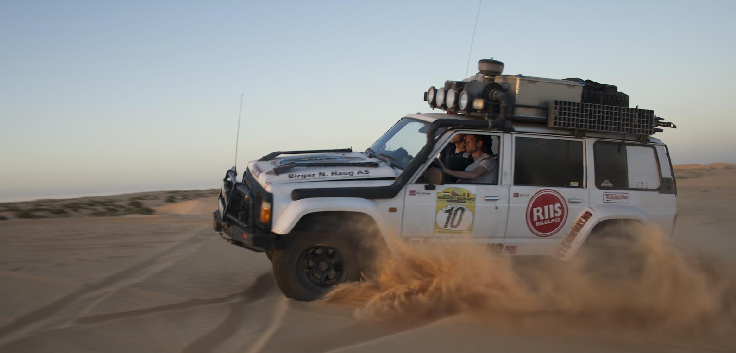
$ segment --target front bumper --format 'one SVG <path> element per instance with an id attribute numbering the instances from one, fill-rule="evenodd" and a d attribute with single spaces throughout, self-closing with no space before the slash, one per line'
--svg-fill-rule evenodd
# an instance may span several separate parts
<path id="1" fill-rule="evenodd" d="M 262 252 L 271 249 L 277 235 L 258 227 L 254 219 L 255 204 L 253 194 L 249 188 L 242 183 L 237 182 L 235 169 L 229 170 L 223 181 L 223 185 L 218 196 L 218 210 L 213 213 L 213 228 L 222 238 L 231 243 L 257 252 Z"/>
<path id="2" fill-rule="evenodd" d="M 274 233 L 260 231 L 257 227 L 243 227 L 239 225 L 224 221 L 219 210 L 213 213 L 214 230 L 225 240 L 232 244 L 258 252 L 263 252 L 270 249 L 275 240 L 276 236 Z"/>

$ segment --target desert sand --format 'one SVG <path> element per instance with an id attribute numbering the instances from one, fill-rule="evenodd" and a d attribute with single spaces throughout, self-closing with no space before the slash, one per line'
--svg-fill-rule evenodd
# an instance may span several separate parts
<path id="1" fill-rule="evenodd" d="M 589 281 L 571 266 L 548 263 L 542 265 L 518 263 L 506 258 L 488 258 L 486 253 L 409 249 L 403 261 L 390 263 L 385 275 L 374 281 L 339 287 L 328 300 L 306 303 L 285 299 L 276 287 L 267 256 L 229 245 L 212 231 L 211 212 L 217 207 L 213 191 L 148 193 L 68 200 L 52 200 L 0 205 L 0 352 L 467 352 L 736 352 L 736 260 L 736 164 L 684 165 L 676 167 L 679 212 L 673 239 L 652 229 L 644 275 L 620 281 Z"/>

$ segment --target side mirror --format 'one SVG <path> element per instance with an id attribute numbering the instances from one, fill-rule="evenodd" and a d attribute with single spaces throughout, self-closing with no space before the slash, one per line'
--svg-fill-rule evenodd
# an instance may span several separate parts
<path id="1" fill-rule="evenodd" d="M 430 184 L 426 186 L 431 186 L 433 190 L 434 189 L 434 185 L 443 185 L 444 183 L 444 174 L 441 169 L 432 167 L 428 169 L 428 184 Z"/>

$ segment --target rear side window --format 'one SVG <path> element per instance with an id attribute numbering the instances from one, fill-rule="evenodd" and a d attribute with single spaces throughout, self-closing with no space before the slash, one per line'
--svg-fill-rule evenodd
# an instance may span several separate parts
<path id="1" fill-rule="evenodd" d="M 628 172 L 626 154 L 626 149 L 624 144 L 601 142 L 595 142 L 594 147 L 595 173 L 595 180 L 596 186 L 600 189 L 628 189 Z"/>
<path id="2" fill-rule="evenodd" d="M 654 148 L 649 146 L 637 146 L 611 142 L 595 142 L 594 147 L 595 171 L 595 182 L 598 189 L 609 190 L 623 190 L 632 189 L 655 190 L 660 187 L 660 174 Z"/>
<path id="3" fill-rule="evenodd" d="M 515 138 L 514 185 L 527 186 L 570 187 L 584 187 L 583 146 L 583 141 L 558 139 L 550 139 L 523 137 Z"/>
<path id="4" fill-rule="evenodd" d="M 655 155 L 655 151 L 653 147 L 643 146 L 626 146 L 629 188 L 634 189 L 657 190 L 660 186 L 660 173 L 657 159 Z"/>

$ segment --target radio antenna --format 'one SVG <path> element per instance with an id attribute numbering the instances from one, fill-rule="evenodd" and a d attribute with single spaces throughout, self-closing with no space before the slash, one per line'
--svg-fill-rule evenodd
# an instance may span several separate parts
<path id="1" fill-rule="evenodd" d="M 236 171 L 237 169 L 237 157 L 238 149 L 239 137 L 240 127 L 242 112 L 242 108 L 244 93 L 242 95 L 241 93 L 240 104 L 238 119 L 238 126 L 236 136 L 236 140 L 235 157 L 234 166 L 236 166 Z"/>
<path id="2" fill-rule="evenodd" d="M 468 73 L 470 61 L 472 53 L 473 44 L 477 26 L 479 16 L 482 3 L 482 0 L 480 0 L 478 8 L 474 27 L 471 39 L 470 50 L 467 62 L 466 68 L 466 72 L 465 76 L 468 77 Z"/>

